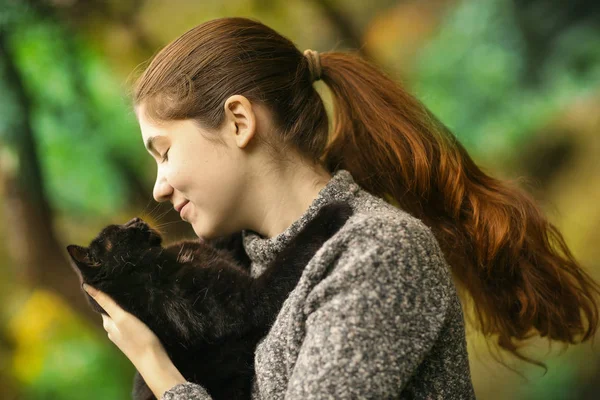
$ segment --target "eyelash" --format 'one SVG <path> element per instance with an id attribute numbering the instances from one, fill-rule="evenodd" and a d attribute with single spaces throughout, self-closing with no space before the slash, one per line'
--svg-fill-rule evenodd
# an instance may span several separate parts
<path id="1" fill-rule="evenodd" d="M 165 153 L 165 154 L 162 159 L 163 162 L 168 161 L 168 153 L 170 149 L 168 149 Z"/>

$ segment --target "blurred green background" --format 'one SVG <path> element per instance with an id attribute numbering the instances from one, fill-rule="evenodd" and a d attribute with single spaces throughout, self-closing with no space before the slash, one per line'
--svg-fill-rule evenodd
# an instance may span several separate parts
<path id="1" fill-rule="evenodd" d="M 325 0 L 231 0 L 224 2 L 173 0 L 69 0 L 35 1 L 0 0 L 0 287 L 0 399 L 129 399 L 134 367 L 106 336 L 99 315 L 90 311 L 66 258 L 65 245 L 72 243 L 86 244 L 108 223 L 120 223 L 139 215 L 164 225 L 168 241 L 193 236 L 193 232 L 166 204 L 156 204 L 152 198 L 155 163 L 144 149 L 128 95 L 133 75 L 164 45 L 197 24 L 216 17 L 243 16 L 258 19 L 293 40 L 301 51 L 309 47 L 320 51 L 357 49 L 405 85 L 451 128 L 484 171 L 501 178 L 517 180 L 537 198 L 551 220 L 562 231 L 574 255 L 595 278 L 600 279 L 600 1 L 451 0 Z M 590 343 L 568 347 L 536 338 L 527 347 L 527 352 L 548 363 L 548 372 L 500 354 L 520 375 L 498 364 L 485 339 L 469 329 L 468 341 L 473 380 L 478 399 L 600 399 L 600 351 Z M 328 89 L 319 81 L 315 84 L 330 107 Z"/>

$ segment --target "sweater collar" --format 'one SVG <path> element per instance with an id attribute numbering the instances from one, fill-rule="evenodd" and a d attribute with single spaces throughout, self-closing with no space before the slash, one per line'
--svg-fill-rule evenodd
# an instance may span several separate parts
<path id="1" fill-rule="evenodd" d="M 247 254 L 252 262 L 258 270 L 253 272 L 257 274 L 262 273 L 262 269 L 266 268 L 266 264 L 272 261 L 278 253 L 284 249 L 291 241 L 304 227 L 309 221 L 313 219 L 321 208 L 326 205 L 335 201 L 341 201 L 346 200 L 359 189 L 352 176 L 348 170 L 340 169 L 334 173 L 329 181 L 319 192 L 317 196 L 305 212 L 283 232 L 271 238 L 265 238 L 251 230 L 242 230 L 243 244 Z"/>

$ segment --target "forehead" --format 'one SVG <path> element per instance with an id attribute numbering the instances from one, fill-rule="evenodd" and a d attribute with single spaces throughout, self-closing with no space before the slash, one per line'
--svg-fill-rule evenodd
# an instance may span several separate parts
<path id="1" fill-rule="evenodd" d="M 142 139 L 145 146 L 149 151 L 155 150 L 160 145 L 164 146 L 175 141 L 184 141 L 193 146 L 199 143 L 204 144 L 206 141 L 203 136 L 197 133 L 202 130 L 193 119 L 189 119 L 168 121 L 158 121 L 147 117 L 144 112 L 141 105 L 136 108 L 136 114 L 142 135 Z"/>
<path id="2" fill-rule="evenodd" d="M 136 114 L 141 131 L 142 135 L 142 138 L 145 143 L 151 138 L 155 136 L 165 136 L 169 133 L 164 123 L 159 123 L 155 121 L 148 119 L 143 110 L 143 106 L 139 106 L 141 107 L 136 108 Z"/>

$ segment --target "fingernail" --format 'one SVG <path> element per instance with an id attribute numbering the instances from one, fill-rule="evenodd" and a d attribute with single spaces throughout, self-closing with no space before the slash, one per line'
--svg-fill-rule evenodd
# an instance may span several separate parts
<path id="1" fill-rule="evenodd" d="M 92 296 L 94 296 L 96 293 L 96 289 L 91 286 L 84 283 L 83 285 L 83 289 L 89 294 Z"/>

